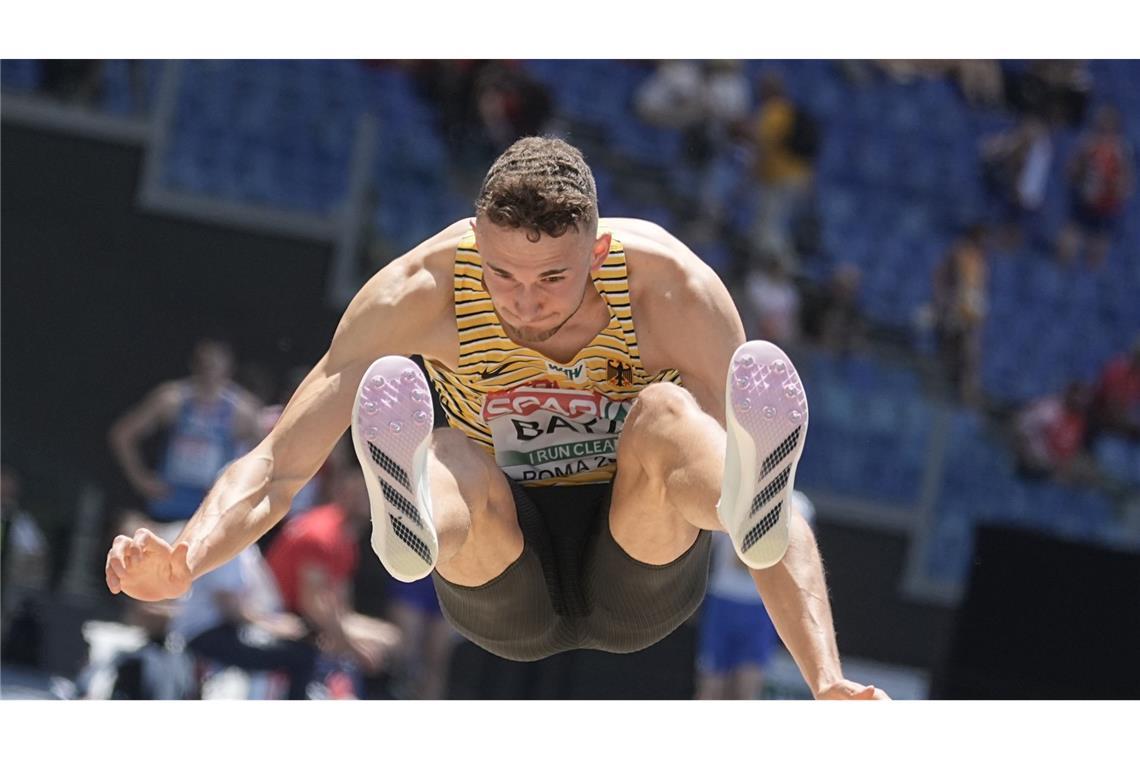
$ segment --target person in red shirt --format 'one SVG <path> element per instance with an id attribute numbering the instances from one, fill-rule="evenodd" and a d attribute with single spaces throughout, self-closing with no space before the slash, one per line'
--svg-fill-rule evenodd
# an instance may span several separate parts
<path id="1" fill-rule="evenodd" d="M 1137 336 L 1129 352 L 1116 357 L 1105 367 L 1099 379 L 1092 405 L 1092 419 L 1094 432 L 1116 432 L 1135 438 L 1140 438 L 1140 336 Z"/>
<path id="2" fill-rule="evenodd" d="M 266 558 L 279 586 L 285 608 L 305 620 L 326 652 L 351 659 L 368 675 L 382 672 L 399 642 L 398 629 L 388 622 L 357 613 L 352 607 L 352 581 L 357 568 L 359 539 L 370 524 L 369 501 L 362 474 L 358 468 L 344 466 L 332 469 L 334 502 L 315 507 L 287 523 L 269 549 Z"/>
<path id="3" fill-rule="evenodd" d="M 1106 105 L 1099 108 L 1095 114 L 1092 126 L 1082 137 L 1076 153 L 1067 168 L 1070 194 L 1070 218 L 1059 238 L 1057 255 L 1063 263 L 1075 260 L 1088 239 L 1088 261 L 1095 267 L 1104 262 L 1135 186 L 1133 150 L 1123 133 L 1120 114 L 1114 107 Z"/>
<path id="4" fill-rule="evenodd" d="M 1054 475 L 1064 480 L 1080 480 L 1087 469 L 1082 462 L 1088 422 L 1088 391 L 1081 383 L 1070 383 L 1063 395 L 1057 394 L 1044 397 L 1030 403 L 1018 415 L 1015 423 L 1019 469 L 1024 475 L 1035 477 Z"/>

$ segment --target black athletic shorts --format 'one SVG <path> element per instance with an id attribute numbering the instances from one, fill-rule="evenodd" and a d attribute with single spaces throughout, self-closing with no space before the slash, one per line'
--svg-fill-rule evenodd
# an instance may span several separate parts
<path id="1" fill-rule="evenodd" d="M 622 654 L 643 649 L 664 638 L 692 615 L 704 597 L 709 569 L 711 533 L 701 530 L 693 546 L 675 561 L 660 566 L 643 563 L 629 556 L 616 542 L 611 533 L 608 520 L 612 483 L 526 488 L 510 480 L 525 547 L 520 557 L 499 576 L 476 588 L 452 584 L 433 571 L 432 576 L 444 616 L 465 637 L 494 654 L 511 660 L 532 661 L 572 649 L 595 649 Z"/>

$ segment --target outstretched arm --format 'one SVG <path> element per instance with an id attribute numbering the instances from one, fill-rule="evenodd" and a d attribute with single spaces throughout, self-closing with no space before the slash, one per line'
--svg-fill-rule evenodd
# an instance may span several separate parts
<path id="1" fill-rule="evenodd" d="M 793 510 L 789 527 L 789 544 L 783 559 L 771 568 L 750 571 L 776 629 L 816 699 L 887 699 L 886 694 L 873 686 L 865 686 L 843 679 L 832 616 L 821 559 L 812 530 L 802 516 Z"/>
<path id="2" fill-rule="evenodd" d="M 173 598 L 187 591 L 191 581 L 225 562 L 263 535 L 288 512 L 292 499 L 318 469 L 349 424 L 352 405 L 359 381 L 370 363 L 381 355 L 415 353 L 428 350 L 424 339 L 439 316 L 433 275 L 423 265 L 423 257 L 410 255 L 395 261 L 368 282 L 348 306 L 329 348 L 295 392 L 272 431 L 255 448 L 227 467 L 172 546 L 146 531 L 116 538 L 107 560 L 107 584 L 113 593 L 123 592 L 143 600 Z"/>
<path id="3" fill-rule="evenodd" d="M 887 698 L 882 691 L 844 680 L 821 560 L 812 530 L 799 514 L 791 511 L 789 529 L 789 544 L 781 561 L 763 570 L 751 570 L 754 581 L 778 632 L 816 698 Z M 684 383 L 705 412 L 725 426 L 724 388 L 733 352 L 745 341 L 740 319 L 728 291 L 716 275 L 703 264 L 693 261 L 684 271 L 675 272 L 666 280 L 675 283 L 673 294 L 664 283 L 658 289 L 659 298 L 672 300 L 673 306 L 655 310 L 654 328 L 669 337 L 670 363 L 680 371 Z"/>

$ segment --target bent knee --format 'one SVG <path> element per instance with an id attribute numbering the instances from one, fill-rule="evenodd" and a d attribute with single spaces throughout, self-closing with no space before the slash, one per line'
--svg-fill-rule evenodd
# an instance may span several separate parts
<path id="1" fill-rule="evenodd" d="M 451 428 L 438 428 L 432 432 L 430 447 L 432 455 L 446 470 L 455 481 L 469 509 L 477 509 L 488 506 L 513 514 L 513 498 L 505 476 L 493 458 L 461 431 Z"/>
<path id="2" fill-rule="evenodd" d="M 699 410 L 697 403 L 689 391 L 673 383 L 660 382 L 651 384 L 639 391 L 637 399 L 631 410 L 627 425 L 643 425 L 648 422 L 679 417 Z"/>

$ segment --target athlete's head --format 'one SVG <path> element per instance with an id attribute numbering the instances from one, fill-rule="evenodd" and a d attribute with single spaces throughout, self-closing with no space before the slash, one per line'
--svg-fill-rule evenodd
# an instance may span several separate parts
<path id="1" fill-rule="evenodd" d="M 208 384 L 215 385 L 224 383 L 229 380 L 232 373 L 233 361 L 233 353 L 229 346 L 222 341 L 210 338 L 203 338 L 196 343 L 191 356 L 190 367 L 195 377 Z"/>
<path id="2" fill-rule="evenodd" d="M 598 205 L 594 178 L 580 151 L 558 138 L 527 137 L 516 142 L 498 158 L 486 175 L 476 206 L 476 233 L 484 270 L 484 284 L 510 337 L 527 342 L 541 342 L 553 336 L 580 308 L 591 286 L 590 271 L 602 265 L 610 248 L 610 234 L 598 236 Z"/>

